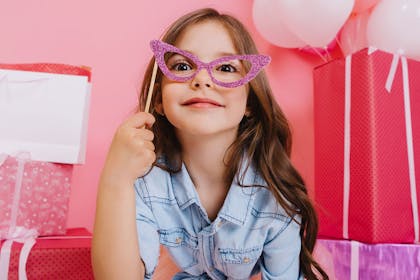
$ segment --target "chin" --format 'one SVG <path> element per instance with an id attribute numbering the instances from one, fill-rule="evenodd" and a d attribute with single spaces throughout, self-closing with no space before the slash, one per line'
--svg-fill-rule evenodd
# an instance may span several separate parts
<path id="1" fill-rule="evenodd" d="M 212 125 L 207 124 L 209 123 L 203 123 L 197 124 L 195 125 L 190 123 L 190 124 L 178 127 L 177 128 L 178 132 L 186 135 L 197 136 L 203 137 L 210 136 L 222 135 L 227 137 L 232 134 L 236 135 L 238 129 L 238 125 L 234 126 L 228 126 L 224 125 L 222 126 L 218 126 L 214 124 Z"/>

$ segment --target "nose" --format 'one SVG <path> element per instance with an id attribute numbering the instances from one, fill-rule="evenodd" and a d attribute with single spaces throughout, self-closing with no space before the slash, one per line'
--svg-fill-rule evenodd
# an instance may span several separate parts
<path id="1" fill-rule="evenodd" d="M 205 69 L 201 69 L 194 77 L 191 81 L 191 86 L 194 88 L 206 87 L 208 88 L 212 87 L 213 83 L 209 74 L 207 70 Z"/>

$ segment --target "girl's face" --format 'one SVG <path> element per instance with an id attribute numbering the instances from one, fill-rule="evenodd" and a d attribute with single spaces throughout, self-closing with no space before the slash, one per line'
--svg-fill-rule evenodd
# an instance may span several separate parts
<path id="1" fill-rule="evenodd" d="M 245 85 L 234 88 L 227 88 L 219 86 L 213 83 L 207 71 L 203 68 L 194 78 L 186 82 L 178 82 L 170 80 L 164 76 L 161 83 L 162 99 L 162 111 L 175 128 L 178 135 L 183 136 L 191 135 L 198 136 L 221 134 L 233 136 L 236 136 L 238 126 L 245 113 L 248 93 L 248 87 Z M 189 52 L 195 55 L 203 62 L 209 62 L 223 56 L 237 53 L 231 38 L 225 27 L 220 23 L 213 21 L 206 21 L 191 26 L 186 29 L 177 40 L 174 45 L 178 48 Z"/>

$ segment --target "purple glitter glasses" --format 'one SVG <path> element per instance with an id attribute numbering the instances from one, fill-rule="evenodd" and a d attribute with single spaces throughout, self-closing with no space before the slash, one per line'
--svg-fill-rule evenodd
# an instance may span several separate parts
<path id="1" fill-rule="evenodd" d="M 222 57 L 208 63 L 202 62 L 195 55 L 158 40 L 153 40 L 150 44 L 151 48 L 154 53 L 157 64 L 165 76 L 170 79 L 175 81 L 184 82 L 193 79 L 202 69 L 206 69 L 214 83 L 220 86 L 231 88 L 237 87 L 243 85 L 253 79 L 265 65 L 267 65 L 271 60 L 269 56 L 256 54 L 240 55 L 231 55 Z"/>

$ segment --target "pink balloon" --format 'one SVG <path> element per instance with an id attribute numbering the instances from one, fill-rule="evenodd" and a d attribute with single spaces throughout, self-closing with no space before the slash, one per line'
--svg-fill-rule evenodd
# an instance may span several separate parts
<path id="1" fill-rule="evenodd" d="M 380 0 L 355 0 L 355 2 L 352 13 L 360 13 L 368 10 L 377 4 Z"/>
<path id="2" fill-rule="evenodd" d="M 306 44 L 289 30 L 282 21 L 281 18 L 278 14 L 280 8 L 277 1 L 269 0 L 255 0 L 253 6 L 253 18 L 255 25 L 257 29 L 266 40 L 273 44 L 281 47 L 292 48 L 296 48 L 304 46 Z"/>
<path id="3" fill-rule="evenodd" d="M 338 32 L 351 13 L 354 4 L 354 0 L 310 0 L 282 0 L 277 2 L 281 9 L 278 15 L 283 21 L 290 31 L 307 44 L 316 47 L 325 47 L 335 38 Z"/>
<path id="4" fill-rule="evenodd" d="M 342 29 L 339 38 L 340 46 L 343 53 L 346 56 L 362 49 L 368 47 L 366 32 L 367 23 L 370 15 L 369 11 L 365 11 L 364 13 L 354 14 L 347 20 Z"/>
<path id="5" fill-rule="evenodd" d="M 373 9 L 367 25 L 367 39 L 369 45 L 393 53 L 400 53 L 410 58 L 420 60 L 420 0 L 382 0 Z"/>

